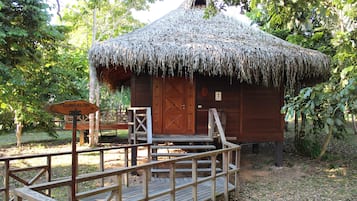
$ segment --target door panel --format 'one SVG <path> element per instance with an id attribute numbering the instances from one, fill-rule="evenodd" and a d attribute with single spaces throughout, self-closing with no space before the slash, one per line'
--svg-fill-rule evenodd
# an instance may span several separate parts
<path id="1" fill-rule="evenodd" d="M 154 79 L 153 106 L 153 121 L 159 123 L 154 126 L 154 133 L 171 134 L 194 134 L 195 130 L 195 88 L 193 83 L 188 80 L 181 78 L 167 78 L 163 79 L 159 78 Z"/>
<path id="2" fill-rule="evenodd" d="M 152 110 L 153 120 L 152 118 L 153 124 L 153 132 L 156 133 L 162 133 L 162 104 L 162 83 L 160 80 L 162 79 L 154 79 L 153 82 L 153 93 Z"/>

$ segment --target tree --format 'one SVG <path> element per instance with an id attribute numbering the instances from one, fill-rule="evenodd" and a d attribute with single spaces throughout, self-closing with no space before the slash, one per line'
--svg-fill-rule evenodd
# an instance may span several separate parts
<path id="1" fill-rule="evenodd" d="M 289 88 L 291 98 L 281 111 L 291 116 L 295 114 L 296 123 L 295 142 L 296 149 L 304 153 L 320 159 L 323 156 L 332 137 L 339 138 L 344 137 L 346 124 L 345 115 L 348 114 L 356 115 L 357 101 L 357 53 L 356 45 L 357 31 L 357 2 L 353 0 L 340 1 L 334 0 L 313 0 L 309 1 L 299 0 L 290 1 L 272 0 L 224 0 L 225 4 L 218 3 L 222 1 L 213 0 L 206 11 L 207 16 L 213 15 L 218 11 L 224 9 L 228 5 L 236 5 L 241 6 L 242 12 L 246 12 L 248 16 L 264 30 L 273 34 L 283 39 L 307 48 L 315 49 L 331 56 L 332 60 L 331 73 L 329 80 L 321 84 L 311 87 L 297 86 L 293 91 Z M 299 116 L 301 116 L 301 123 L 300 127 L 297 125 Z M 325 135 L 324 143 L 320 140 Z"/>
<path id="2" fill-rule="evenodd" d="M 79 75 L 76 68 L 67 72 L 74 65 L 66 66 L 70 63 L 64 59 L 66 45 L 62 41 L 65 37 L 66 28 L 61 26 L 54 26 L 49 24 L 49 16 L 47 12 L 48 5 L 39 0 L 5 0 L 0 2 L 0 20 L 3 24 L 0 28 L 0 74 L 2 75 L 0 79 L 0 105 L 2 111 L 7 111 L 13 115 L 16 126 L 17 145 L 20 146 L 23 127 L 41 128 L 47 130 L 49 133 L 54 134 L 53 125 L 51 122 L 52 116 L 44 110 L 44 105 L 50 100 L 56 97 L 61 99 L 64 89 L 68 94 L 80 95 L 80 92 L 72 85 L 73 77 Z"/>
<path id="3" fill-rule="evenodd" d="M 133 0 L 121 1 L 117 0 L 113 1 L 82 0 L 71 6 L 66 9 L 66 12 L 63 18 L 66 23 L 71 25 L 73 28 L 72 36 L 76 41 L 78 47 L 86 52 L 93 43 L 120 35 L 131 31 L 142 26 L 143 24 L 134 19 L 131 15 L 131 9 L 133 8 L 142 9 L 146 7 L 146 0 L 141 0 L 131 1 Z M 98 82 L 96 79 L 96 71 L 89 63 L 89 101 L 98 105 L 100 105 L 100 91 Z M 93 114 L 90 115 L 89 138 L 89 142 L 90 146 L 96 146 L 98 142 L 99 121 L 93 121 L 96 119 L 100 119 L 98 111 L 95 119 Z M 86 40 L 78 40 L 78 37 L 82 38 L 86 38 Z M 83 43 L 78 43 L 78 41 L 83 41 Z M 96 124 L 96 130 L 94 127 Z"/>
<path id="4" fill-rule="evenodd" d="M 295 139 L 295 144 L 297 149 L 319 159 L 323 156 L 332 137 L 341 138 L 344 136 L 346 127 L 345 114 L 356 114 L 357 102 L 357 87 L 356 76 L 357 78 L 356 39 L 357 14 L 356 2 L 352 1 L 316 0 L 306 2 L 301 0 L 291 1 L 275 1 L 257 0 L 251 2 L 251 11 L 249 15 L 266 30 L 284 39 L 308 48 L 316 49 L 331 56 L 332 60 L 331 75 L 330 80 L 312 87 L 303 88 L 297 96 L 290 99 L 288 104 L 282 110 L 290 115 L 297 114 L 302 117 L 302 124 L 307 126 L 301 126 L 299 131 Z M 322 136 L 325 136 L 325 140 L 321 142 Z M 297 93 L 300 88 L 296 89 Z"/>

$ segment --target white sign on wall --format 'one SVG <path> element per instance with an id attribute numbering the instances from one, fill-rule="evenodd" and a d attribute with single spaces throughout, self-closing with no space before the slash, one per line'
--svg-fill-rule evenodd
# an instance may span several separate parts
<path id="1" fill-rule="evenodd" d="M 220 91 L 216 91 L 215 94 L 215 101 L 222 101 L 222 92 Z"/>

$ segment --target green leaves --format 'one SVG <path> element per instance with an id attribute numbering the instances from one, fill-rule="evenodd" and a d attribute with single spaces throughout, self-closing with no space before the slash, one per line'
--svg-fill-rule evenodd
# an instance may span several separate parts
<path id="1" fill-rule="evenodd" d="M 321 0 L 304 1 L 304 0 L 285 1 L 273 0 L 252 0 L 251 5 L 252 10 L 248 15 L 261 26 L 265 30 L 281 38 L 304 47 L 318 50 L 331 56 L 333 63 L 331 67 L 331 76 L 329 80 L 320 84 L 302 89 L 296 97 L 289 98 L 286 104 L 281 111 L 286 114 L 286 118 L 292 118 L 296 114 L 303 117 L 300 132 L 305 132 L 305 136 L 297 134 L 297 138 L 302 136 L 307 139 L 297 139 L 300 140 L 312 140 L 311 144 L 316 144 L 321 143 L 321 138 L 331 133 L 335 138 L 341 138 L 346 134 L 345 129 L 345 114 L 357 114 L 357 44 L 357 31 L 355 26 L 357 22 L 357 9 L 355 1 Z M 323 148 L 326 148 L 325 143 Z"/>

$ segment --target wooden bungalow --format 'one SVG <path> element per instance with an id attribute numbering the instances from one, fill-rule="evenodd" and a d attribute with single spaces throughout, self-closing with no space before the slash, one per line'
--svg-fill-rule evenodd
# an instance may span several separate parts
<path id="1" fill-rule="evenodd" d="M 138 107 L 152 107 L 153 135 L 182 135 L 188 138 L 202 134 L 207 134 L 208 116 L 208 108 L 215 108 L 223 114 L 225 131 L 228 138 L 237 142 L 276 142 L 280 145 L 284 138 L 284 123 L 283 116 L 280 111 L 284 101 L 284 89 L 326 78 L 329 73 L 329 58 L 318 51 L 307 49 L 294 45 L 221 13 L 208 19 L 204 19 L 202 6 L 195 7 L 205 1 L 196 1 L 189 0 L 180 7 L 154 22 L 142 28 L 127 34 L 105 41 L 94 44 L 89 53 L 89 57 L 92 68 L 96 68 L 97 78 L 114 89 L 122 85 L 129 85 L 131 89 L 131 105 Z"/>

